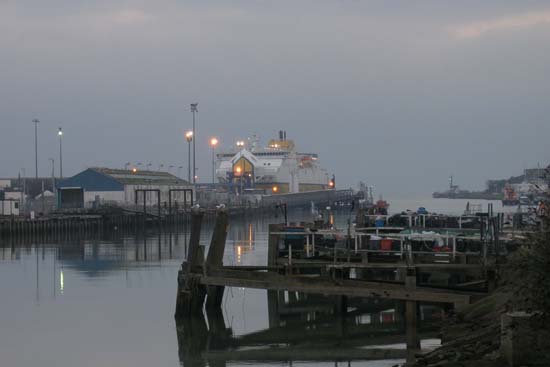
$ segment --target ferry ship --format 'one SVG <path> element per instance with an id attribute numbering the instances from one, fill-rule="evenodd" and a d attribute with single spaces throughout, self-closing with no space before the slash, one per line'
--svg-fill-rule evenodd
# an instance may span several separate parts
<path id="1" fill-rule="evenodd" d="M 215 170 L 217 183 L 229 185 L 234 193 L 255 192 L 266 194 L 278 194 L 297 193 L 330 189 L 335 189 L 335 181 L 334 176 L 330 177 L 328 171 L 320 167 L 318 154 L 312 153 L 304 153 L 297 151 L 294 141 L 286 138 L 286 131 L 279 131 L 279 137 L 268 141 L 267 146 L 260 147 L 259 138 L 255 135 L 246 140 L 238 141 L 232 150 L 216 154 Z"/>

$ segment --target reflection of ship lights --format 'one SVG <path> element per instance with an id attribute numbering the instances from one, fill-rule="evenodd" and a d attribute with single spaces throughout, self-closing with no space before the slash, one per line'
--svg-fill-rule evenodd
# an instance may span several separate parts
<path id="1" fill-rule="evenodd" d="M 64 275 L 62 270 L 60 273 L 60 293 L 63 294 L 64 290 Z"/>
<path id="2" fill-rule="evenodd" d="M 241 259 L 241 255 L 242 251 L 241 246 L 237 246 L 237 262 L 240 263 Z"/>
<path id="3" fill-rule="evenodd" d="M 249 224 L 248 229 L 248 237 L 249 247 L 252 248 L 253 236 L 253 231 L 252 224 Z"/>

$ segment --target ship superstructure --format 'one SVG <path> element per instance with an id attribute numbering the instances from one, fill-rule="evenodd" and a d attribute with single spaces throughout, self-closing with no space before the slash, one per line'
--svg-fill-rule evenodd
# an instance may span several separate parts
<path id="1" fill-rule="evenodd" d="M 279 131 L 279 138 L 270 140 L 266 147 L 259 147 L 259 139 L 255 136 L 244 141 L 237 141 L 236 148 L 231 151 L 216 154 L 216 178 L 218 183 L 229 184 L 235 192 L 253 189 L 275 194 L 304 192 L 334 188 L 334 179 L 329 178 L 327 171 L 320 167 L 318 155 L 314 153 L 301 153 L 297 151 L 293 140 L 287 140 L 285 131 Z"/>

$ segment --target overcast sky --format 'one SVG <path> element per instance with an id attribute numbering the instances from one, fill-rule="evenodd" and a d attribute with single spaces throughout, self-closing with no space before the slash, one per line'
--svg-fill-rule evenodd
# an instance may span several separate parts
<path id="1" fill-rule="evenodd" d="M 188 152 L 183 133 L 191 126 L 190 102 L 198 102 L 198 176 L 209 181 L 210 161 L 207 139 L 214 134 L 220 138 L 222 148 L 256 132 L 265 141 L 283 128 L 302 151 L 319 152 L 323 166 L 335 174 L 339 187 L 355 186 L 360 179 L 376 186 L 376 192 L 391 195 L 427 194 L 446 187 L 449 174 L 464 188 L 482 188 L 486 179 L 520 174 L 525 167 L 550 163 L 550 1 L 507 0 L 483 1 L 360 1 L 239 1 L 1 0 L 0 15 L 0 176 L 16 176 L 22 167 L 34 176 L 34 128 L 31 119 L 39 117 L 39 174 L 50 175 L 49 157 L 58 161 L 57 127 L 64 127 L 64 175 L 73 174 L 89 166 L 123 167 L 125 162 L 186 166 Z"/>

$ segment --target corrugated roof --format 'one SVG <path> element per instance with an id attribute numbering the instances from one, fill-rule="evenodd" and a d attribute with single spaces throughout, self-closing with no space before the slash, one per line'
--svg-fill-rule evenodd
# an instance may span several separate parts
<path id="1" fill-rule="evenodd" d="M 164 185 L 189 185 L 188 181 L 181 179 L 174 175 L 168 172 L 154 171 L 142 170 L 138 170 L 135 172 L 131 170 L 116 169 L 101 167 L 91 167 L 90 169 L 110 177 L 124 185 L 145 185 L 149 184 Z"/>

